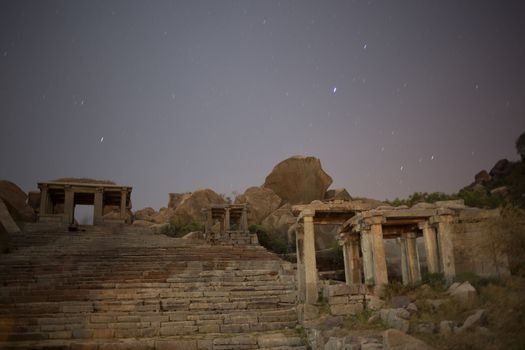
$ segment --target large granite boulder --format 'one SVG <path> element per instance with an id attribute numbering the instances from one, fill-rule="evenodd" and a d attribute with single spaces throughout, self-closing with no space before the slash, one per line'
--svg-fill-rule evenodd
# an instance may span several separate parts
<path id="1" fill-rule="evenodd" d="M 181 224 L 188 224 L 192 222 L 204 223 L 204 217 L 202 210 L 213 204 L 226 204 L 226 201 L 217 193 L 210 189 L 200 189 L 183 199 L 175 209 L 173 214 Z"/>
<path id="2" fill-rule="evenodd" d="M 6 253 L 9 251 L 8 234 L 6 230 L 4 228 L 1 222 L 0 223 L 0 254 Z"/>
<path id="3" fill-rule="evenodd" d="M 235 198 L 235 204 L 242 204 L 247 203 L 249 207 L 248 218 L 249 223 L 259 224 L 274 211 L 278 209 L 281 204 L 282 199 L 277 195 L 271 189 L 262 187 L 250 187 L 242 194 Z"/>
<path id="4" fill-rule="evenodd" d="M 273 212 L 267 217 L 262 221 L 262 225 L 268 229 L 271 234 L 275 234 L 289 238 L 288 237 L 288 231 L 291 226 L 296 223 L 296 218 L 293 214 L 291 204 L 287 203 Z"/>
<path id="5" fill-rule="evenodd" d="M 154 208 L 149 207 L 148 207 L 138 210 L 134 213 L 134 218 L 135 220 L 148 221 L 153 222 L 153 217 L 158 214 L 157 213 Z"/>
<path id="6" fill-rule="evenodd" d="M 9 181 L 5 180 L 0 180 L 0 197 L 4 202 L 12 216 L 16 221 L 35 221 L 36 217 L 34 211 L 27 203 L 27 196 L 25 192 L 20 189 L 17 185 Z"/>
<path id="7" fill-rule="evenodd" d="M 353 199 L 352 198 L 345 188 L 338 188 L 336 189 L 332 189 L 328 190 L 325 194 L 325 200 L 332 201 L 337 200 L 350 201 Z"/>
<path id="8" fill-rule="evenodd" d="M 152 217 L 153 221 L 157 224 L 162 224 L 169 223 L 173 215 L 175 210 L 172 208 L 163 208 L 165 207 L 161 208 L 157 214 Z"/>
<path id="9" fill-rule="evenodd" d="M 168 208 L 174 209 L 184 200 L 190 196 L 191 196 L 191 193 L 187 192 L 188 193 L 169 193 L 169 197 Z"/>
<path id="10" fill-rule="evenodd" d="M 283 161 L 276 165 L 271 172 L 266 178 L 263 187 L 271 189 L 283 200 L 292 204 L 306 204 L 316 200 L 322 200 L 328 188 L 332 182 L 332 178 L 323 170 L 319 159 L 314 157 L 294 156 Z"/>

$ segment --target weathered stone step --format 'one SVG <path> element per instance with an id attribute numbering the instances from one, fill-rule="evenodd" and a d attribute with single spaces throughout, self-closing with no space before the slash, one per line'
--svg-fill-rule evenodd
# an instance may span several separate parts
<path id="1" fill-rule="evenodd" d="M 116 339 L 98 339 L 94 338 L 84 339 L 45 339 L 39 338 L 38 334 L 34 334 L 34 339 L 29 339 L 14 341 L 0 341 L 0 349 L 95 349 L 100 350 L 139 349 L 160 350 L 168 349 L 187 350 L 223 350 L 246 349 L 271 349 L 275 350 L 294 349 L 307 349 L 302 338 L 293 330 L 283 330 L 277 332 L 273 331 L 267 332 L 253 332 L 240 335 L 232 334 L 199 334 L 181 337 L 174 336 L 148 337 L 137 339 L 132 337 Z"/>

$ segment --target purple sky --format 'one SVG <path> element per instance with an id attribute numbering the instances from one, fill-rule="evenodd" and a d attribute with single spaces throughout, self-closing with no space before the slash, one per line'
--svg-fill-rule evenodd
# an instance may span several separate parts
<path id="1" fill-rule="evenodd" d="M 334 178 L 333 187 L 346 187 L 352 195 L 386 199 L 421 191 L 454 192 L 471 182 L 476 171 L 490 169 L 499 158 L 518 159 L 513 143 L 525 127 L 525 5 L 523 1 L 224 1 L 5 1 L 0 2 L 0 177 L 14 181 L 25 190 L 36 189 L 36 182 L 66 176 L 92 177 L 134 186 L 133 208 L 166 206 L 169 192 L 184 192 L 207 186 L 227 195 L 261 183 L 276 163 L 294 154 L 319 156 L 325 171 Z"/>

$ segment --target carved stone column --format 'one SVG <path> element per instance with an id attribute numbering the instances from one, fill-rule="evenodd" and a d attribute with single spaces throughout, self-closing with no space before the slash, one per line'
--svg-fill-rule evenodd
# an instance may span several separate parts
<path id="1" fill-rule="evenodd" d="M 305 303 L 306 298 L 306 287 L 305 276 L 304 253 L 304 233 L 303 229 L 301 225 L 297 225 L 296 232 L 296 248 L 297 270 L 297 282 L 298 298 L 299 302 Z"/>
<path id="2" fill-rule="evenodd" d="M 120 218 L 125 221 L 126 217 L 127 201 L 127 197 L 128 191 L 124 189 L 122 191 L 121 189 L 121 194 L 120 213 Z"/>
<path id="3" fill-rule="evenodd" d="M 402 282 L 404 285 L 408 285 L 410 283 L 410 279 L 407 258 L 407 234 L 403 233 L 399 239 L 398 237 L 398 243 L 400 247 L 401 266 L 402 278 Z"/>
<path id="4" fill-rule="evenodd" d="M 94 224 L 99 224 L 102 222 L 103 212 L 103 188 L 97 188 L 94 195 L 94 219 L 93 217 Z"/>
<path id="5" fill-rule="evenodd" d="M 407 255 L 408 268 L 410 277 L 410 282 L 414 284 L 421 281 L 421 274 L 416 242 L 416 234 L 413 232 L 409 232 L 407 235 L 406 247 Z"/>
<path id="6" fill-rule="evenodd" d="M 386 259 L 383 237 L 382 228 L 382 224 L 384 221 L 384 217 L 381 215 L 375 215 L 366 219 L 370 225 L 370 230 L 372 238 L 373 248 L 374 272 L 375 281 L 375 285 L 380 287 L 381 286 L 388 283 L 388 279 Z"/>
<path id="7" fill-rule="evenodd" d="M 242 211 L 241 219 L 241 223 L 240 221 L 241 227 L 241 231 L 246 232 L 248 231 L 248 222 L 247 207 L 245 204 Z"/>
<path id="8" fill-rule="evenodd" d="M 374 267 L 373 250 L 372 239 L 370 231 L 366 229 L 361 229 L 361 248 L 363 261 L 364 283 L 368 285 L 371 285 L 375 283 L 374 272 Z"/>
<path id="9" fill-rule="evenodd" d="M 439 263 L 438 256 L 437 239 L 435 229 L 426 221 L 419 224 L 419 228 L 422 230 L 425 244 L 425 248 L 427 260 L 428 272 L 431 273 L 435 273 L 439 272 Z"/>
<path id="10" fill-rule="evenodd" d="M 225 208 L 224 221 L 224 227 L 225 231 L 230 231 L 230 208 Z"/>
<path id="11" fill-rule="evenodd" d="M 343 247 L 344 262 L 346 283 L 349 285 L 354 284 L 361 284 L 361 279 L 359 261 L 359 243 L 357 237 L 347 237 L 344 242 Z"/>
<path id="12" fill-rule="evenodd" d="M 310 210 L 303 210 L 304 232 L 304 255 L 305 275 L 306 297 L 305 303 L 312 304 L 316 303 L 318 298 L 317 283 L 317 274 L 315 248 L 315 236 L 313 219 L 316 211 Z"/>
<path id="13" fill-rule="evenodd" d="M 70 185 L 66 185 L 65 188 L 64 206 L 63 221 L 66 225 L 70 225 L 73 223 L 74 215 L 74 192 Z"/>
<path id="14" fill-rule="evenodd" d="M 454 248 L 452 238 L 453 220 L 453 216 L 449 214 L 440 214 L 442 215 L 435 216 L 432 221 L 437 224 L 437 233 L 439 249 L 441 256 L 441 262 L 442 270 L 445 276 L 448 281 L 452 281 L 455 275 L 455 269 Z"/>
<path id="15" fill-rule="evenodd" d="M 47 184 L 41 184 L 40 187 L 41 194 L 40 203 L 39 215 L 43 216 L 47 214 L 48 206 L 48 196 L 49 196 Z"/>

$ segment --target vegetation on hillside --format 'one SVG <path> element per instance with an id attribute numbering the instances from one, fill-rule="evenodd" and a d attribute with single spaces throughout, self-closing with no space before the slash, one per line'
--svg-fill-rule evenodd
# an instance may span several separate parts
<path id="1" fill-rule="evenodd" d="M 250 233 L 257 235 L 260 245 L 273 252 L 279 254 L 287 254 L 289 251 L 288 243 L 286 237 L 278 234 L 273 234 L 268 231 L 268 229 L 261 225 L 251 224 L 248 229 L 249 229 Z"/>
<path id="2" fill-rule="evenodd" d="M 183 221 L 178 217 L 174 216 L 170 221 L 168 225 L 162 233 L 172 237 L 181 237 L 191 232 L 200 231 L 204 231 L 204 225 L 200 224 L 201 223 L 193 222 L 187 223 Z"/>
<path id="3" fill-rule="evenodd" d="M 461 191 L 458 193 L 452 194 L 448 194 L 440 192 L 434 192 L 430 193 L 424 192 L 415 192 L 404 199 L 397 198 L 393 200 L 387 200 L 386 202 L 391 205 L 396 206 L 405 205 L 410 207 L 421 202 L 430 203 L 434 203 L 438 201 L 443 201 L 460 199 L 464 200 L 466 206 L 484 208 L 497 208 L 505 203 L 504 197 L 496 194 L 494 195 L 489 192 L 472 190 L 474 191 Z"/>

